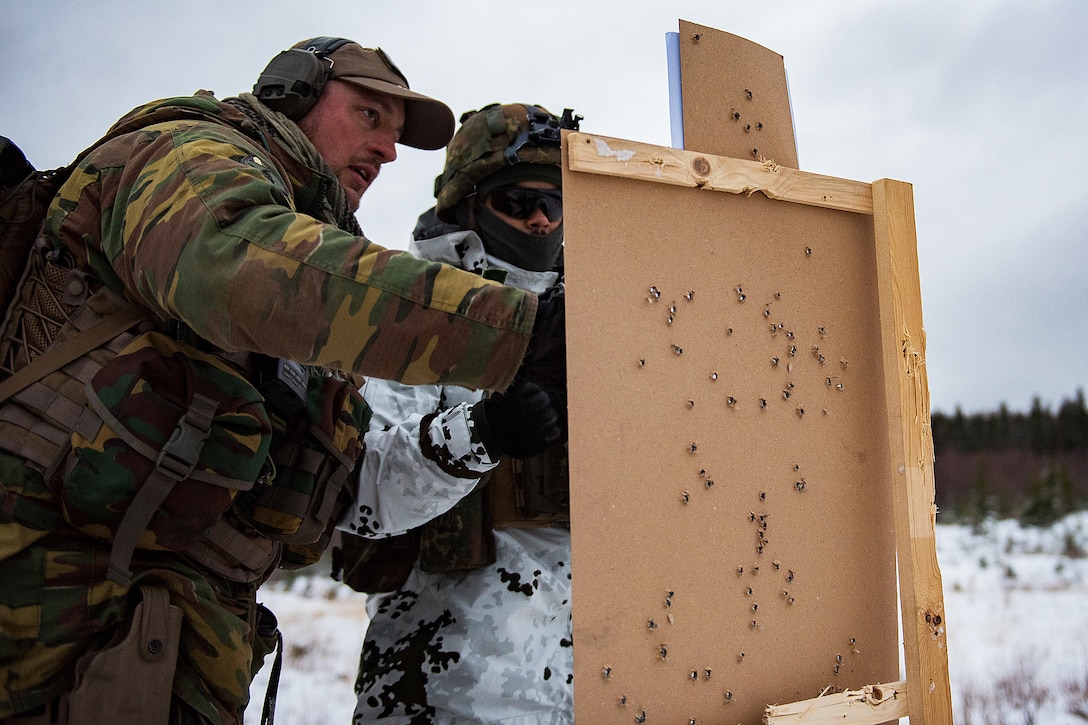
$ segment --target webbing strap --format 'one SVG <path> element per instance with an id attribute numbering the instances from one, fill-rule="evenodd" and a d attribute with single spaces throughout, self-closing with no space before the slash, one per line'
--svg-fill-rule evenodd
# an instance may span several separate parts
<path id="1" fill-rule="evenodd" d="M 10 523 L 15 521 L 40 531 L 50 531 L 56 529 L 63 521 L 60 513 L 47 506 L 35 502 L 34 500 L 8 490 L 0 483 L 0 523 Z"/>
<path id="2" fill-rule="evenodd" d="M 71 428 L 65 428 L 45 420 L 21 406 L 0 405 L 0 448 L 33 463 L 44 471 L 50 469 L 63 449 L 67 446 L 70 438 Z"/>
<path id="3" fill-rule="evenodd" d="M 277 629 L 275 635 L 275 656 L 266 689 L 261 718 L 260 725 L 273 725 L 280 676 L 282 665 L 282 654 L 283 650 L 282 633 Z"/>
<path id="4" fill-rule="evenodd" d="M 90 327 L 51 347 L 8 378 L 0 383 L 0 403 L 56 370 L 97 348 L 131 327 L 152 316 L 151 310 L 140 305 L 133 305 L 99 321 Z"/>
<path id="5" fill-rule="evenodd" d="M 160 452 L 154 469 L 137 492 L 121 520 L 111 549 L 107 577 L 125 588 L 131 583 L 131 573 L 128 568 L 141 533 L 146 530 L 152 519 L 176 483 L 188 477 L 198 462 L 201 450 L 209 434 L 218 403 L 207 397 L 196 393 L 183 419 L 178 424 L 172 436 Z"/>
<path id="6" fill-rule="evenodd" d="M 324 527 L 333 515 L 334 507 L 348 479 L 350 470 L 339 466 L 327 482 L 320 505 L 315 516 L 311 518 L 312 524 L 301 527 L 310 543 L 318 541 L 323 533 Z"/>
<path id="7" fill-rule="evenodd" d="M 276 543 L 267 537 L 254 537 L 248 536 L 220 517 L 201 541 L 194 547 L 187 550 L 186 554 L 208 566 L 212 566 L 207 560 L 202 547 L 209 543 L 243 566 L 246 572 L 263 572 L 270 566 L 278 551 Z M 238 574 L 232 573 L 232 577 Z"/>

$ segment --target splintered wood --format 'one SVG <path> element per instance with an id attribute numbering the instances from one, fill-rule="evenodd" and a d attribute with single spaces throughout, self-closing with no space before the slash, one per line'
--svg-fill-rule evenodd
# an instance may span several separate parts
<path id="1" fill-rule="evenodd" d="M 892 683 L 867 686 L 861 689 L 836 693 L 823 693 L 816 698 L 784 705 L 771 705 L 766 709 L 765 725 L 840 725 L 845 722 L 854 725 L 876 725 L 908 716 L 907 686 L 905 680 Z"/>

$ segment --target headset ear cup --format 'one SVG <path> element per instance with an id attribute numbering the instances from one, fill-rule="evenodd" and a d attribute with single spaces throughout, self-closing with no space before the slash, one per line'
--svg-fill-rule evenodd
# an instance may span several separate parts
<path id="1" fill-rule="evenodd" d="M 294 120 L 298 120 L 312 108 L 328 75 L 329 63 L 321 56 L 308 50 L 289 49 L 276 56 L 263 71 L 253 89 L 254 95 L 270 108 L 281 113 Z"/>

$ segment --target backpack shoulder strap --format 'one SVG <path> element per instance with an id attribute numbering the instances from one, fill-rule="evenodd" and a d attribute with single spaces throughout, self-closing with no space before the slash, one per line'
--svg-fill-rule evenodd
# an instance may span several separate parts
<path id="1" fill-rule="evenodd" d="M 131 305 L 101 320 L 70 338 L 51 347 L 0 383 L 0 404 L 6 400 L 47 375 L 83 355 L 104 344 L 126 330 L 152 316 L 151 310 L 141 305 Z"/>

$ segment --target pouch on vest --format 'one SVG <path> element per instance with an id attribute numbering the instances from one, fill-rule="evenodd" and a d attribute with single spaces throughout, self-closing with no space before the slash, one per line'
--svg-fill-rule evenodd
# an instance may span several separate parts
<path id="1" fill-rule="evenodd" d="M 332 578 L 346 584 L 356 591 L 368 594 L 375 594 L 395 591 L 403 586 L 415 565 L 420 553 L 420 529 L 414 529 L 402 534 L 380 539 L 370 539 L 341 531 L 337 532 L 340 540 L 332 549 Z"/>
<path id="2" fill-rule="evenodd" d="M 237 491 L 250 488 L 265 464 L 273 432 L 259 391 L 225 362 L 154 331 L 138 336 L 95 375 L 86 386 L 88 403 L 72 434 L 72 449 L 59 494 L 65 518 L 80 531 L 114 542 L 110 563 L 110 579 L 126 584 L 132 551 L 136 548 L 179 551 L 203 537 L 233 501 Z"/>
<path id="3" fill-rule="evenodd" d="M 293 570 L 307 567 L 318 562 L 327 550 L 336 530 L 335 526 L 342 510 L 350 501 L 350 493 L 344 486 L 341 490 L 340 502 L 333 508 L 325 530 L 320 534 L 318 539 L 309 543 L 294 543 L 286 542 L 282 544 L 279 566 L 280 569 Z"/>
<path id="4" fill-rule="evenodd" d="M 529 522 L 569 524 L 569 461 L 567 447 L 563 445 L 555 447 L 541 455 L 526 460 L 511 460 L 517 491 L 517 506 L 521 517 Z"/>
<path id="5" fill-rule="evenodd" d="M 348 494 L 345 489 L 363 447 L 362 436 L 369 423 L 371 412 L 353 381 L 312 374 L 308 384 L 306 409 L 303 414 L 287 421 L 285 430 L 276 430 L 270 459 L 273 467 L 271 474 L 262 478 L 254 488 L 238 497 L 237 509 L 255 530 L 265 536 L 289 544 L 286 564 L 298 566 L 308 559 L 316 560 L 327 545 L 338 510 Z"/>
<path id="6" fill-rule="evenodd" d="M 445 513 L 420 527 L 421 543 L 419 566 L 422 571 L 436 573 L 476 569 L 495 562 L 495 548 L 490 507 L 490 492 L 484 484 L 485 478 L 476 488 Z"/>
<path id="7" fill-rule="evenodd" d="M 523 460 L 505 458 L 490 473 L 488 487 L 491 491 L 490 501 L 493 527 L 497 529 L 508 528 L 569 527 L 569 463 L 566 444 L 553 448 L 538 456 Z"/>

